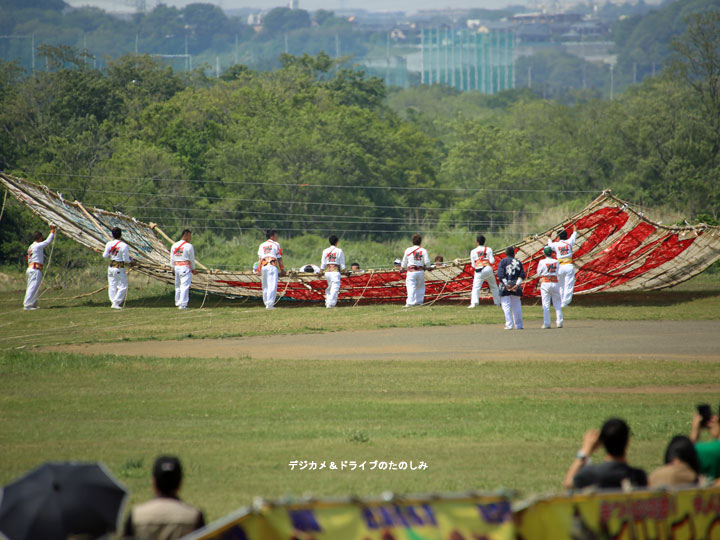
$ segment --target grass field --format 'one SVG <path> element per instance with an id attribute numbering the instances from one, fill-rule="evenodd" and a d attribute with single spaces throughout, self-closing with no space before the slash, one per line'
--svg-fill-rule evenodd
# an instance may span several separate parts
<path id="1" fill-rule="evenodd" d="M 687 433 L 696 403 L 719 401 L 720 362 L 651 360 L 588 362 L 518 361 L 397 361 L 198 359 L 162 359 L 33 352 L 33 347 L 61 343 L 324 332 L 333 330 L 501 323 L 499 309 L 488 306 L 473 311 L 451 305 L 405 311 L 396 306 L 345 307 L 330 312 L 314 305 L 268 312 L 256 305 L 210 299 L 204 309 L 180 313 L 172 307 L 172 291 L 134 278 L 126 311 L 111 311 L 104 292 L 86 299 L 60 300 L 104 285 L 102 279 L 91 274 L 73 275 L 70 288 L 49 291 L 40 299 L 40 311 L 22 312 L 22 280 L 10 273 L 0 287 L 0 485 L 46 460 L 102 460 L 130 488 L 134 503 L 150 496 L 149 469 L 156 454 L 179 454 L 187 468 L 183 498 L 204 508 L 211 520 L 250 502 L 254 496 L 371 495 L 389 490 L 399 492 L 448 492 L 475 489 L 513 488 L 524 494 L 556 492 L 586 428 L 597 426 L 611 414 L 626 418 L 633 428 L 630 461 L 649 470 L 659 465 L 666 443 L 674 433 Z M 720 319 L 720 277 L 705 274 L 673 290 L 639 294 L 577 297 L 566 319 Z M 291 460 L 326 461 L 425 461 L 429 469 L 422 471 L 290 471 Z M 526 305 L 526 321 L 540 324 L 540 306 Z M 191 308 L 200 306 L 202 295 L 191 298 Z"/>

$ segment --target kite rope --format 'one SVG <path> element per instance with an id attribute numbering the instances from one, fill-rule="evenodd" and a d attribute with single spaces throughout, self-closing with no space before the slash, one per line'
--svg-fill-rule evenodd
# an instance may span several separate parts
<path id="1" fill-rule="evenodd" d="M 447 277 L 440 292 L 436 296 L 429 304 L 423 304 L 426 306 L 432 306 L 442 295 L 447 285 L 452 278 L 452 276 L 448 276 L 450 277 Z"/>
<path id="2" fill-rule="evenodd" d="M 277 297 L 273 305 L 273 306 L 277 305 L 279 301 L 283 298 L 288 289 L 290 282 L 291 284 L 291 279 L 287 279 L 285 288 L 282 294 L 278 296 Z M 290 278 L 289 274 L 287 278 Z"/>
<path id="3" fill-rule="evenodd" d="M 203 300 L 199 309 L 203 309 L 204 306 L 207 298 L 210 281 L 210 275 L 212 274 L 212 270 L 210 270 L 207 277 L 206 282 L 206 286 Z"/>
<path id="4" fill-rule="evenodd" d="M 375 270 L 374 269 L 370 271 L 370 275 L 368 276 L 368 280 L 361 294 L 357 299 L 353 305 L 352 307 L 356 307 L 364 295 L 370 283 Z"/>

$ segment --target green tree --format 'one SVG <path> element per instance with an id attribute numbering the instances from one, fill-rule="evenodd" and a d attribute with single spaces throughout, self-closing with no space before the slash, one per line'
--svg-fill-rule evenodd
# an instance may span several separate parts
<path id="1" fill-rule="evenodd" d="M 264 35 L 271 36 L 298 29 L 311 27 L 311 19 L 308 12 L 300 9 L 296 10 L 283 7 L 279 7 L 271 10 L 263 17 L 262 23 Z"/>
<path id="2" fill-rule="evenodd" d="M 673 61 L 670 67 L 672 73 L 684 81 L 686 85 L 693 90 L 703 110 L 708 126 L 708 134 L 712 139 L 712 150 L 716 164 L 720 147 L 720 10 L 691 15 L 687 20 L 688 24 L 686 32 L 679 38 L 672 42 L 672 48 L 675 54 Z"/>

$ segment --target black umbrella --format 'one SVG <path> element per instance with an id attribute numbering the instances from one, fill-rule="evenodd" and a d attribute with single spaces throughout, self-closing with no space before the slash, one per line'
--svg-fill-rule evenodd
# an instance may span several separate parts
<path id="1" fill-rule="evenodd" d="M 52 540 L 65 540 L 69 534 L 86 534 L 94 538 L 117 530 L 127 494 L 125 489 L 102 464 L 89 463 L 61 462 L 44 464 L 4 487 L 0 493 L 0 532 L 10 540 L 31 540 L 35 539 Z"/>

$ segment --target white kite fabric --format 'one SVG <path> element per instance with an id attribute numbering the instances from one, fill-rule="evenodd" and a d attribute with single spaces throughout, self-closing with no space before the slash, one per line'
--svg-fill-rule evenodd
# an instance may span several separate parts
<path id="1" fill-rule="evenodd" d="M 702 272 L 720 257 L 720 228 L 703 224 L 692 226 L 666 226 L 652 222 L 630 204 L 605 191 L 580 212 L 551 230 L 554 238 L 561 229 L 572 234 L 574 222 L 578 232 L 573 259 L 576 270 L 575 294 L 659 289 L 674 286 Z M 78 201 L 65 201 L 61 195 L 41 185 L 0 173 L 3 186 L 23 204 L 48 224 L 56 225 L 62 234 L 97 252 L 102 252 L 113 227 L 120 227 L 138 271 L 166 283 L 174 283 L 174 274 L 170 265 L 169 246 L 172 241 L 154 224 L 147 224 L 120 213 L 85 207 Z M 391 269 L 376 269 L 353 273 L 342 278 L 339 300 L 349 302 L 405 302 L 405 274 Z M 474 273 L 469 259 L 458 259 L 442 267 L 426 271 L 426 302 L 469 300 Z M 209 294 L 233 297 L 262 297 L 261 278 L 250 271 L 199 269 L 192 282 L 192 289 Z M 327 284 L 324 278 L 312 273 L 290 272 L 279 280 L 278 291 L 280 299 L 303 301 L 323 301 Z M 517 258 L 523 262 L 528 277 L 522 286 L 525 296 L 539 296 L 539 282 L 536 270 L 547 242 L 547 231 L 514 245 Z M 505 255 L 503 249 L 496 257 L 494 268 Z M 486 284 L 481 296 L 490 297 Z M 248 260 L 254 260 L 254 254 L 248 254 Z"/>

